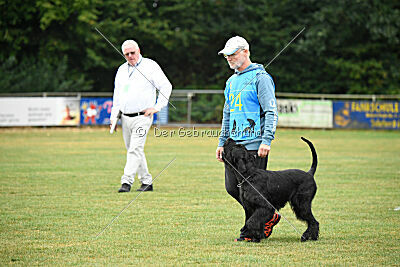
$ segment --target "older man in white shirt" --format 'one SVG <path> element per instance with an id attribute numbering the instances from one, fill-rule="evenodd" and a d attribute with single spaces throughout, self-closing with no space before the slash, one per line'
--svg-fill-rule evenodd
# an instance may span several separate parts
<path id="1" fill-rule="evenodd" d="M 129 192 L 133 183 L 136 173 L 141 183 L 141 187 L 136 191 L 153 191 L 152 177 L 148 170 L 147 163 L 144 152 L 144 147 L 147 135 L 153 120 L 153 114 L 159 111 L 168 104 L 168 100 L 172 90 L 172 86 L 160 67 L 156 62 L 150 59 L 142 57 L 138 44 L 132 40 L 126 40 L 122 45 L 122 51 L 127 61 L 119 67 L 115 79 L 113 101 L 113 105 L 110 118 L 111 123 L 118 119 L 118 114 L 121 110 L 121 118 L 123 138 L 127 149 L 127 159 L 123 174 L 121 178 L 121 187 L 118 192 Z M 159 93 L 157 97 L 157 90 Z"/>

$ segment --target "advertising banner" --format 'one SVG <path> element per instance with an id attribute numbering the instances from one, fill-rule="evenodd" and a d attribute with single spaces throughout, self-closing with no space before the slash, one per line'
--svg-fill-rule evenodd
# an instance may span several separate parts
<path id="1" fill-rule="evenodd" d="M 153 124 L 163 125 L 168 124 L 168 118 L 169 120 L 168 114 L 168 110 L 169 104 L 163 108 L 157 113 L 154 116 Z"/>
<path id="2" fill-rule="evenodd" d="M 82 98 L 81 100 L 80 109 L 81 125 L 106 125 L 110 124 L 110 117 L 112 105 L 112 98 Z"/>
<path id="3" fill-rule="evenodd" d="M 0 126 L 46 126 L 79 125 L 79 98 L 55 97 L 46 97 L 42 98 L 28 97 L 8 97 L 4 98 L 0 98 Z"/>
<path id="4" fill-rule="evenodd" d="M 333 123 L 335 128 L 348 128 L 393 129 L 400 129 L 400 113 L 399 109 L 400 101 L 382 101 L 377 102 L 369 101 L 333 101 L 333 114 L 334 112 Z"/>
<path id="5" fill-rule="evenodd" d="M 287 127 L 294 127 L 317 128 L 332 128 L 332 101 L 326 100 L 308 100 L 286 99 L 277 99 L 278 109 L 278 126 Z"/>
<path id="6" fill-rule="evenodd" d="M 81 98 L 80 111 L 81 125 L 106 125 L 110 124 L 110 119 L 112 104 L 112 98 Z M 154 115 L 153 124 L 168 124 L 168 105 L 159 112 Z"/>

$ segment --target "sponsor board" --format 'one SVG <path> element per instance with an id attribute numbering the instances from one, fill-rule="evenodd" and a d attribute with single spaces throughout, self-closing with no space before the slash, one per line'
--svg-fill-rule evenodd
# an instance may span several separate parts
<path id="1" fill-rule="evenodd" d="M 332 128 L 332 101 L 326 100 L 308 100 L 286 99 L 277 99 L 278 117 L 278 126 L 285 127 L 294 127 L 317 128 Z"/>
<path id="2" fill-rule="evenodd" d="M 334 101 L 333 106 L 333 123 L 335 128 L 360 128 L 369 129 L 367 128 L 376 129 L 400 129 L 400 101 L 380 101 L 376 102 L 370 101 Z"/>
<path id="3" fill-rule="evenodd" d="M 106 125 L 110 124 L 110 119 L 112 104 L 112 98 L 81 98 L 80 111 L 81 125 Z M 168 124 L 168 105 L 159 112 L 154 115 L 153 124 Z"/>
<path id="4" fill-rule="evenodd" d="M 81 125 L 105 125 L 110 124 L 110 117 L 112 105 L 112 98 L 82 98 L 80 104 L 80 111 Z"/>
<path id="5" fill-rule="evenodd" d="M 0 98 L 0 126 L 78 126 L 80 121 L 79 114 L 79 98 L 57 97 L 47 97 L 43 98 L 27 97 L 9 97 L 4 98 Z"/>

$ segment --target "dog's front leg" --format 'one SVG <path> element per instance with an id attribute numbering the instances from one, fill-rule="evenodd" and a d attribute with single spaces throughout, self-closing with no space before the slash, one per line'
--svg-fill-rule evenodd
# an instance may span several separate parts
<path id="1" fill-rule="evenodd" d="M 245 222 L 244 226 L 240 229 L 240 238 L 244 238 L 249 236 L 249 232 L 247 228 L 246 223 L 250 217 L 251 217 L 253 212 L 254 212 L 254 210 L 252 211 L 248 209 L 244 206 L 243 206 L 245 213 Z"/>
<path id="2" fill-rule="evenodd" d="M 251 216 L 246 222 L 245 226 L 247 229 L 249 234 L 248 236 L 255 242 L 259 242 L 263 237 L 264 239 L 264 232 L 263 232 L 265 224 L 265 218 L 268 218 L 273 216 L 273 210 L 267 208 L 261 207 L 259 207 L 253 212 Z"/>

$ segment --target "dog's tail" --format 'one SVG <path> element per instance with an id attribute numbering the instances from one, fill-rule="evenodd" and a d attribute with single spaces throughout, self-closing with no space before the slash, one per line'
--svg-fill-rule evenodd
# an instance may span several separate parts
<path id="1" fill-rule="evenodd" d="M 309 171 L 307 172 L 309 173 L 314 176 L 314 175 L 316 171 L 318 161 L 317 158 L 317 154 L 315 149 L 311 141 L 310 141 L 303 137 L 301 137 L 302 140 L 308 144 L 311 150 L 313 159 L 311 167 Z"/>

